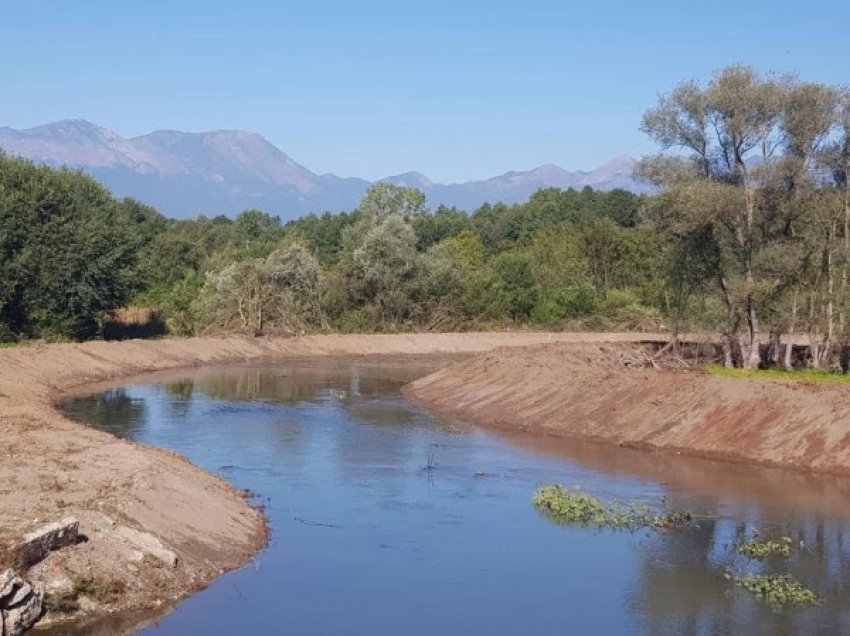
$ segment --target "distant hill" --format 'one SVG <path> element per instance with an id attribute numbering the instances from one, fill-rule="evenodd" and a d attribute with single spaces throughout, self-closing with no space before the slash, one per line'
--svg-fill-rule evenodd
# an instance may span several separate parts
<path id="1" fill-rule="evenodd" d="M 317 175 L 298 163 L 257 133 L 229 130 L 194 133 L 166 130 L 126 139 L 109 130 L 83 120 L 67 120 L 23 130 L 0 127 L 0 147 L 8 153 L 53 166 L 65 165 L 83 170 L 100 180 L 117 195 L 134 197 L 173 217 L 186 218 L 202 213 L 212 216 L 223 214 L 232 216 L 246 208 L 257 208 L 289 219 L 310 212 L 353 210 L 371 183 L 363 179 L 339 177 L 331 174 Z M 526 172 L 510 172 L 490 179 L 456 184 L 437 184 L 415 171 L 380 180 L 418 188 L 424 192 L 432 208 L 442 204 L 472 211 L 486 201 L 512 203 L 524 201 L 536 190 L 546 187 L 581 189 L 587 185 L 600 190 L 621 188 L 637 192 L 648 192 L 652 186 L 631 176 L 636 161 L 628 157 L 619 157 L 590 172 L 570 172 L 554 165 L 545 165 Z"/>

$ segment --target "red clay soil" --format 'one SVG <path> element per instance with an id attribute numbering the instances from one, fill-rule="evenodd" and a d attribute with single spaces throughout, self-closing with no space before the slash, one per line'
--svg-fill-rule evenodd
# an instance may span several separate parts
<path id="1" fill-rule="evenodd" d="M 461 362 L 407 385 L 404 393 L 422 405 L 444 415 L 483 426 L 605 442 L 611 444 L 771 466 L 850 474 L 850 385 L 809 383 L 793 381 L 712 377 L 697 371 L 669 371 L 626 365 L 623 360 L 639 357 L 626 345 L 551 345 L 514 349 L 498 349 Z"/>
<path id="2" fill-rule="evenodd" d="M 88 542 L 56 551 L 25 574 L 57 593 L 84 579 L 123 586 L 122 594 L 109 600 L 84 598 L 79 614 L 170 605 L 174 601 L 210 583 L 217 575 L 246 563 L 267 541 L 264 514 L 249 505 L 242 493 L 173 453 L 125 441 L 68 420 L 52 406 L 62 396 L 88 386 L 153 371 L 257 359 L 335 355 L 342 356 L 388 354 L 473 354 L 500 346 L 542 343 L 627 342 L 652 336 L 629 334 L 488 333 L 484 334 L 422 334 L 371 336 L 318 336 L 292 339 L 206 338 L 17 347 L 0 351 L 0 544 L 0 555 L 24 533 L 69 516 L 76 517 Z M 165 567 L 126 538 L 135 531 L 144 531 L 177 556 L 177 567 Z"/>

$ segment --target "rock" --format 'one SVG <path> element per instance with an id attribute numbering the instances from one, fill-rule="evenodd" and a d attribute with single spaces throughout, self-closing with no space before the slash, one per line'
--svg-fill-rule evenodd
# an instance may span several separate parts
<path id="1" fill-rule="evenodd" d="M 30 566 L 44 559 L 49 552 L 74 544 L 78 538 L 79 523 L 75 517 L 67 517 L 59 522 L 49 524 L 33 532 L 26 534 L 13 550 L 20 562 L 25 566 Z"/>
<path id="2" fill-rule="evenodd" d="M 22 602 L 33 593 L 33 587 L 28 583 L 21 581 L 21 585 L 17 587 L 13 595 L 7 598 L 4 602 L 4 607 L 12 607 Z"/>
<path id="3" fill-rule="evenodd" d="M 3 599 L 12 593 L 16 584 L 20 580 L 15 571 L 11 569 L 8 569 L 0 575 L 0 603 L 2 603 Z"/>
<path id="4" fill-rule="evenodd" d="M 42 614 L 44 594 L 42 590 L 36 585 L 28 583 L 22 579 L 13 571 L 9 570 L 0 575 L 0 582 L 4 582 L 3 595 L 0 599 L 0 636 L 17 636 L 22 634 L 33 626 Z"/>
<path id="5" fill-rule="evenodd" d="M 125 526 L 118 526 L 115 531 L 117 535 L 131 543 L 144 553 L 152 556 L 162 561 L 171 567 L 176 567 L 177 563 L 177 557 L 175 553 L 165 548 L 157 537 L 149 533 L 141 531 Z"/>
<path id="6" fill-rule="evenodd" d="M 40 592 L 34 592 L 27 597 L 23 602 L 14 607 L 3 610 L 3 621 L 5 632 L 5 636 L 18 636 L 31 628 L 38 620 L 42 613 L 43 597 Z"/>

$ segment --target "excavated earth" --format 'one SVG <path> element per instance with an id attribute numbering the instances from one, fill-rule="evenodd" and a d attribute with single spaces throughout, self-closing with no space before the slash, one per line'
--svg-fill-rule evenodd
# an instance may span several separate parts
<path id="1" fill-rule="evenodd" d="M 497 349 L 452 365 L 406 386 L 405 394 L 418 403 L 441 414 L 487 427 L 598 441 L 618 445 L 769 466 L 850 474 L 850 385 L 781 380 L 716 377 L 697 371 L 669 371 L 635 363 L 644 355 L 635 345 L 590 344 L 576 345 L 555 344 L 517 349 Z"/>
<path id="2" fill-rule="evenodd" d="M 506 346 L 546 345 L 513 354 L 506 348 L 451 368 L 416 384 L 411 393 L 434 408 L 483 423 L 654 444 L 694 446 L 695 452 L 751 447 L 759 460 L 794 461 L 828 467 L 847 464 L 847 443 L 831 421 L 846 421 L 846 408 L 838 405 L 838 389 L 825 393 L 760 385 L 754 396 L 744 385 L 700 378 L 626 371 L 600 359 L 601 349 L 580 344 L 590 342 L 627 343 L 659 336 L 624 334 L 489 333 L 352 336 L 315 336 L 300 338 L 204 338 L 16 347 L 0 351 L 0 573 L 14 562 L 14 549 L 24 535 L 69 517 L 79 521 L 79 541 L 49 554 L 20 573 L 47 593 L 64 593 L 83 582 L 86 586 L 73 617 L 170 605 L 207 584 L 224 572 L 244 565 L 264 546 L 267 536 L 265 517 L 243 494 L 174 453 L 129 442 L 70 421 L 53 406 L 66 395 L 152 371 L 262 359 L 315 356 L 475 354 Z M 786 443 L 793 438 L 798 448 L 790 448 L 771 437 L 780 428 Z M 68 619 L 57 612 L 49 612 L 41 623 Z M 798 421 L 809 422 L 808 433 L 793 429 Z M 688 415 L 690 399 L 699 415 Z M 719 390 L 733 394 L 717 400 Z"/>

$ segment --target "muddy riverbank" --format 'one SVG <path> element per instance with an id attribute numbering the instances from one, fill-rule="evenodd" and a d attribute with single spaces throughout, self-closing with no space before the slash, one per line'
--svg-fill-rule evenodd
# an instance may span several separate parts
<path id="1" fill-rule="evenodd" d="M 667 371 L 623 364 L 624 358 L 632 360 L 641 356 L 618 345 L 553 345 L 516 350 L 500 349 L 465 360 L 412 383 L 405 389 L 406 396 L 438 413 L 482 426 L 554 436 L 580 438 L 624 446 L 770 466 L 850 475 L 850 385 L 706 376 L 698 371 Z"/>
<path id="2" fill-rule="evenodd" d="M 206 585 L 220 574 L 245 564 L 267 541 L 264 514 L 231 486 L 196 467 L 177 454 L 124 441 L 67 420 L 52 405 L 63 396 L 94 385 L 155 371 L 256 359 L 312 356 L 470 354 L 502 346 L 520 346 L 544 343 L 627 342 L 648 337 L 630 334 L 583 334 L 493 333 L 366 336 L 320 336 L 291 339 L 215 338 L 35 346 L 0 350 L 0 435 L 4 441 L 0 463 L 0 546 L 14 545 L 24 534 L 71 516 L 79 522 L 80 543 L 51 553 L 28 570 L 27 577 L 55 595 L 83 587 L 77 614 L 165 606 Z"/>

